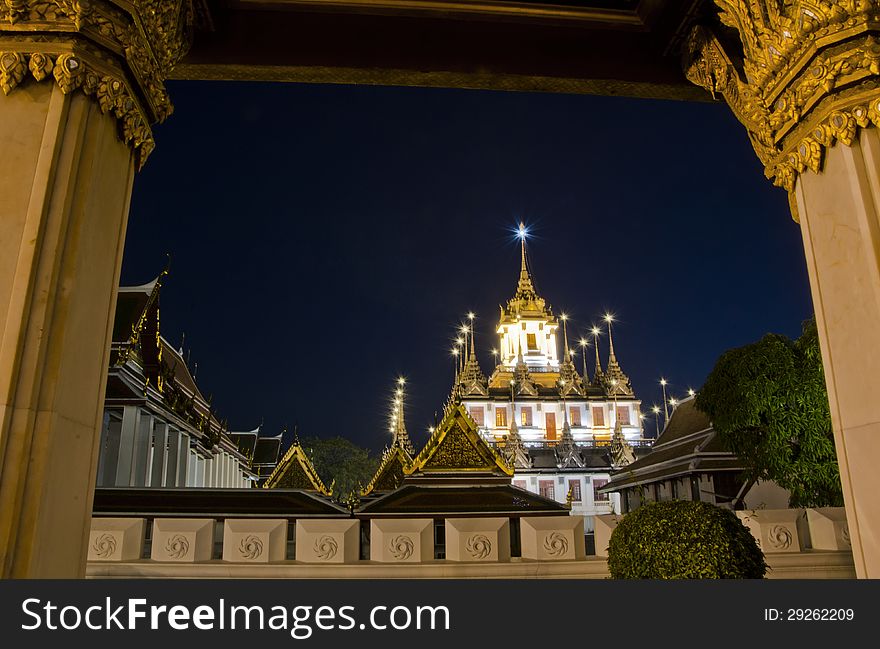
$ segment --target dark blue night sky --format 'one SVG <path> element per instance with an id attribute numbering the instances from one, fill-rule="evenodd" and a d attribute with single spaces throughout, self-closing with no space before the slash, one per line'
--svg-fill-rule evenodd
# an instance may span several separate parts
<path id="1" fill-rule="evenodd" d="M 568 311 L 572 338 L 609 310 L 616 313 L 615 348 L 647 412 L 659 396 L 658 377 L 666 375 L 676 396 L 701 385 L 720 353 L 773 331 L 796 337 L 812 309 L 799 229 L 789 216 L 785 193 L 766 181 L 744 131 L 725 106 L 598 97 L 451 90 L 281 84 L 169 83 L 176 110 L 170 121 L 156 129 L 157 148 L 135 182 L 121 283 L 141 284 L 158 275 L 170 250 L 173 264 L 162 294 L 162 333 L 177 346 L 183 331 L 200 387 L 234 429 L 252 429 L 264 418 L 267 435 L 298 422 L 300 435 L 343 436 L 378 450 L 388 441 L 386 407 L 396 376 L 408 377 L 407 424 L 414 441 L 422 443 L 449 390 L 453 372 L 449 343 L 468 310 L 477 312 L 477 343 L 485 373 L 491 372 L 498 306 L 514 293 L 520 259 L 510 231 L 521 218 L 532 227 L 531 258 L 537 288 L 558 313 Z"/>

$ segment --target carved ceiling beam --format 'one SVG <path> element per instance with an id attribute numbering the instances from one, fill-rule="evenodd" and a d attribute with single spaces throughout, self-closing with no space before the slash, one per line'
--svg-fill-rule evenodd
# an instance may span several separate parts
<path id="1" fill-rule="evenodd" d="M 713 0 L 719 11 L 715 24 L 695 26 L 690 33 L 683 51 L 683 68 L 689 80 L 725 100 L 746 129 L 768 178 L 792 194 L 798 175 L 808 169 L 818 174 L 822 169 L 824 152 L 837 142 L 852 145 L 859 129 L 880 124 L 880 1 L 876 0 Z"/>
<path id="2" fill-rule="evenodd" d="M 190 47 L 192 25 L 199 0 L 0 0 L 0 87 L 7 96 L 29 76 L 36 81 L 54 80 L 64 93 L 80 91 L 96 101 L 104 113 L 110 113 L 118 120 L 120 138 L 131 146 L 140 168 L 155 145 L 150 125 L 163 120 L 172 113 L 172 105 L 164 85 L 165 78 Z"/>

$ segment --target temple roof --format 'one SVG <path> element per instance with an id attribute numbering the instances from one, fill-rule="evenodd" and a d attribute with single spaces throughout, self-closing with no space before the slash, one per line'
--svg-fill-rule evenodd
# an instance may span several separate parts
<path id="1" fill-rule="evenodd" d="M 442 473 L 469 474 L 478 473 L 507 476 L 513 475 L 513 470 L 494 449 L 489 446 L 480 434 L 476 423 L 467 413 L 463 405 L 459 403 L 449 408 L 447 413 L 411 466 L 406 469 L 406 475 L 433 473 Z"/>
<path id="2" fill-rule="evenodd" d="M 743 471 L 746 467 L 745 463 L 725 447 L 707 416 L 695 407 L 693 397 L 689 397 L 679 403 L 649 454 L 637 460 L 620 471 L 613 474 L 609 483 L 602 488 L 602 492 L 612 492 L 624 488 L 680 476 L 702 473 L 708 471 Z"/>
<path id="3" fill-rule="evenodd" d="M 383 454 L 383 459 L 370 482 L 361 492 L 361 496 L 367 496 L 374 492 L 392 491 L 400 486 L 405 477 L 405 471 L 412 463 L 412 457 L 400 445 L 394 445 Z"/>
<path id="4" fill-rule="evenodd" d="M 320 517 L 349 517 L 349 511 L 312 492 L 280 489 L 267 490 L 246 488 L 238 489 L 191 488 L 131 488 L 127 487 L 107 488 L 98 487 L 95 491 L 93 512 L 97 515 L 137 515 L 149 517 L 214 517 L 218 518 L 276 516 L 281 512 L 288 516 L 297 518 Z"/>
<path id="5" fill-rule="evenodd" d="M 312 490 L 327 496 L 331 495 L 330 490 L 323 484 L 314 467 L 300 443 L 296 437 L 284 456 L 263 486 L 270 489 L 274 488 Z"/>
<path id="6" fill-rule="evenodd" d="M 471 515 L 487 516 L 494 515 L 566 515 L 571 512 L 563 504 L 505 483 L 474 485 L 453 484 L 449 485 L 420 484 L 416 481 L 407 481 L 398 489 L 364 505 L 356 514 L 367 514 L 371 516 L 394 515 L 408 516 Z"/>

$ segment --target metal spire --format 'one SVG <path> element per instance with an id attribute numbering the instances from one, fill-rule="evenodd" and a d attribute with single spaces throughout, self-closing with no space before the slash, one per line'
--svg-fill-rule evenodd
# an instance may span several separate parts
<path id="1" fill-rule="evenodd" d="M 570 362 L 571 358 L 567 335 L 567 322 L 568 316 L 564 313 L 559 317 L 562 321 L 563 325 L 564 341 L 564 362 Z"/>

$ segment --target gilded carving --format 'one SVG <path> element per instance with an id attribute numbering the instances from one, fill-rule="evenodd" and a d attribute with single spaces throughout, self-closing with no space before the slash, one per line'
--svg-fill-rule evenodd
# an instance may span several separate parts
<path id="1" fill-rule="evenodd" d="M 851 145 L 859 128 L 880 124 L 880 87 L 877 83 L 880 74 L 879 9 L 877 0 L 714 0 L 720 11 L 718 17 L 722 26 L 711 28 L 701 25 L 693 27 L 684 50 L 683 65 L 688 78 L 715 96 L 721 95 L 748 131 L 753 146 L 773 183 L 791 192 L 800 172 L 821 172 L 825 150 L 837 142 Z M 740 40 L 742 55 L 730 47 L 733 33 Z"/>
<path id="2" fill-rule="evenodd" d="M 6 95 L 24 81 L 27 71 L 36 82 L 52 78 L 65 94 L 80 89 L 97 100 L 103 112 L 112 114 L 120 124 L 120 138 L 132 147 L 140 167 L 155 145 L 149 124 L 163 120 L 172 113 L 172 106 L 164 86 L 164 79 L 188 50 L 195 3 L 201 6 L 202 0 L 132 0 L 123 4 L 105 0 L 1 0 L 0 5 L 0 87 Z"/>
<path id="3" fill-rule="evenodd" d="M 0 52 L 0 87 L 6 95 L 16 86 L 21 82 L 28 70 L 27 60 L 25 56 L 17 52 Z"/>
<path id="4" fill-rule="evenodd" d="M 409 475 L 421 471 L 443 471 L 447 470 L 489 472 L 505 475 L 513 475 L 513 469 L 498 452 L 487 444 L 480 434 L 477 426 L 461 404 L 457 404 L 449 410 L 422 450 L 409 466 L 404 467 L 405 474 Z"/>

